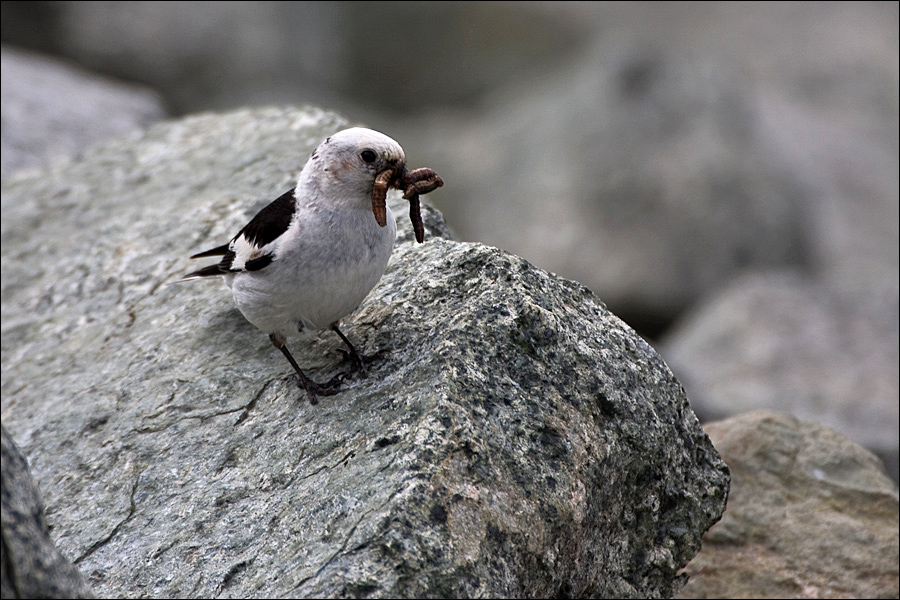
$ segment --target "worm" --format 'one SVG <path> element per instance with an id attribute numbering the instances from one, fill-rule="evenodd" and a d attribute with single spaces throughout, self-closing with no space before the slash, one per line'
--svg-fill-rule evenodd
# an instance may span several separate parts
<path id="1" fill-rule="evenodd" d="M 402 166 L 399 172 L 393 168 L 386 169 L 377 175 L 373 186 L 372 199 L 373 212 L 378 223 L 383 228 L 386 224 L 386 195 L 389 188 L 394 187 L 403 191 L 403 198 L 410 202 L 409 214 L 413 227 L 417 243 L 424 243 L 424 226 L 421 215 L 419 195 L 428 193 L 442 186 L 443 181 L 434 170 L 426 167 L 415 169 L 411 171 Z"/>

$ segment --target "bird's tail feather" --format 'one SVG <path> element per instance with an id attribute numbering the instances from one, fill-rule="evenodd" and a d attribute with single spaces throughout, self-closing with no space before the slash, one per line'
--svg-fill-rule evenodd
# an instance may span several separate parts
<path id="1" fill-rule="evenodd" d="M 221 264 L 214 264 L 187 274 L 172 283 L 177 283 L 217 276 L 225 275 L 229 270 L 222 268 Z"/>
<path id="2" fill-rule="evenodd" d="M 191 259 L 207 257 L 212 256 L 224 255 L 228 253 L 230 249 L 230 244 L 225 244 L 215 248 L 190 256 Z"/>

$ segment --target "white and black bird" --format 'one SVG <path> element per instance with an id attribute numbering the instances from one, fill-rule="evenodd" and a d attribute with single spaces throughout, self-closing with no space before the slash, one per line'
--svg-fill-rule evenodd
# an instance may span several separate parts
<path id="1" fill-rule="evenodd" d="M 306 392 L 312 404 L 317 403 L 317 394 L 328 395 L 337 392 L 339 377 L 326 384 L 317 384 L 303 373 L 285 345 L 287 338 L 312 330 L 333 329 L 349 348 L 356 367 L 365 373 L 363 359 L 338 327 L 338 322 L 356 309 L 382 276 L 391 254 L 396 234 L 396 220 L 389 208 L 380 218 L 381 225 L 373 212 L 373 188 L 380 173 L 406 173 L 404 151 L 396 141 L 381 133 L 363 128 L 351 128 L 332 135 L 316 148 L 301 172 L 297 185 L 264 208 L 226 244 L 197 254 L 190 258 L 223 256 L 220 262 L 185 275 L 181 281 L 221 276 L 232 292 L 237 306 L 246 319 L 268 335 L 273 345 L 281 351 L 295 370 L 297 382 Z"/>

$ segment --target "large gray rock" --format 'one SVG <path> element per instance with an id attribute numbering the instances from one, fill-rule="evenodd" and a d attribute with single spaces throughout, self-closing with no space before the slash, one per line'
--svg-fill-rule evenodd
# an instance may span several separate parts
<path id="1" fill-rule="evenodd" d="M 0 163 L 0 175 L 5 178 L 19 169 L 42 166 L 54 158 L 75 156 L 90 145 L 137 131 L 166 115 L 161 98 L 149 89 L 109 79 L 80 69 L 61 61 L 3 46 L 0 55 L 2 66 L 2 159 Z"/>
<path id="2" fill-rule="evenodd" d="M 0 587 L 3 599 L 36 598 L 83 598 L 92 597 L 89 589 L 78 570 L 57 550 L 51 539 L 39 494 L 28 469 L 28 464 L 4 427 L 0 427 L 0 435 L 2 458 L 2 473 L 0 477 L 0 525 L 2 529 L 2 547 L 3 557 L 0 566 Z"/>
<path id="3" fill-rule="evenodd" d="M 426 207 L 427 243 L 418 246 L 404 217 L 397 249 L 383 281 L 343 329 L 367 354 L 375 356 L 368 379 L 349 381 L 345 391 L 311 408 L 290 378 L 290 369 L 264 336 L 237 313 L 225 287 L 214 283 L 167 285 L 192 266 L 184 257 L 232 234 L 266 200 L 288 188 L 316 142 L 348 124 L 335 115 L 313 110 L 270 109 L 201 116 L 154 127 L 137 142 L 114 143 L 88 153 L 83 162 L 8 181 L 3 190 L 2 362 L 3 421 L 31 460 L 57 544 L 88 574 L 99 596 L 420 596 L 671 596 L 683 582 L 678 572 L 698 550 L 700 535 L 722 514 L 728 485 L 727 469 L 700 428 L 681 387 L 656 353 L 585 288 L 542 271 L 517 257 L 486 246 L 448 241 L 440 216 Z M 319 381 L 345 369 L 334 336 L 324 335 L 316 343 L 292 345 L 297 360 Z M 405 208 L 392 196 L 395 213 Z"/>
<path id="4" fill-rule="evenodd" d="M 691 577 L 680 598 L 897 598 L 900 591 L 898 584 L 898 516 L 900 512 L 897 484 L 886 476 L 878 458 L 833 430 L 813 422 L 799 420 L 788 415 L 762 410 L 707 425 L 708 433 L 732 471 L 732 488 L 724 518 L 704 536 L 703 549 L 685 570 Z"/>
<path id="5" fill-rule="evenodd" d="M 815 420 L 835 429 L 882 457 L 895 481 L 898 477 L 898 396 L 900 389 L 897 366 L 900 361 L 900 320 L 897 292 L 880 295 L 841 294 L 829 287 L 794 273 L 770 273 L 745 276 L 697 307 L 663 341 L 659 349 L 690 394 L 695 410 L 703 421 L 720 419 L 763 408 L 790 413 L 800 418 Z"/>

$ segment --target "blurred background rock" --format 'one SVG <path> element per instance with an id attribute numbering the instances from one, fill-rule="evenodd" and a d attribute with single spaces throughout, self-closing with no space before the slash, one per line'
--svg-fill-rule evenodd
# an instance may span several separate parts
<path id="1" fill-rule="evenodd" d="M 771 408 L 826 423 L 882 456 L 895 480 L 898 476 L 898 273 L 898 156 L 898 52 L 898 3 L 560 3 L 2 2 L 3 177 L 56 156 L 71 156 L 89 144 L 145 126 L 156 118 L 249 105 L 313 103 L 332 109 L 401 140 L 414 166 L 429 165 L 448 183 L 433 199 L 461 238 L 496 245 L 590 287 L 618 314 L 658 347 L 684 384 L 700 419 L 719 418 L 754 408 Z"/>

